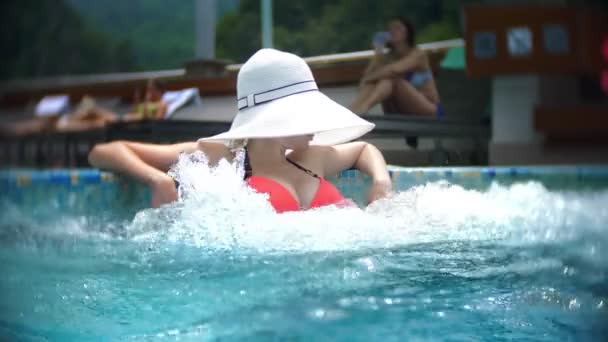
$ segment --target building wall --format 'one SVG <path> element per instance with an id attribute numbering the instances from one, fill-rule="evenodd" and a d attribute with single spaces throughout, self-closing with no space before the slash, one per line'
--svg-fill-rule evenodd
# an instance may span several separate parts
<path id="1" fill-rule="evenodd" d="M 551 76 L 523 75 L 521 76 L 506 76 L 494 78 L 492 82 L 492 123 L 493 135 L 489 148 L 489 160 L 491 165 L 562 164 L 607 163 L 608 159 L 605 146 L 590 144 L 565 143 L 561 144 L 548 143 L 542 134 L 537 133 L 534 127 L 534 109 L 540 105 L 556 106 L 563 105 L 571 105 L 581 103 L 579 81 L 576 76 Z"/>

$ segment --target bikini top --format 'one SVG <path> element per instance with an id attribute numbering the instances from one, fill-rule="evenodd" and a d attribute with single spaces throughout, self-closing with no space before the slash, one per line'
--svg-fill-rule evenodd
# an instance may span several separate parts
<path id="1" fill-rule="evenodd" d="M 420 88 L 430 80 L 433 79 L 433 74 L 431 70 L 427 70 L 422 71 L 414 70 L 409 70 L 403 75 L 403 79 L 409 82 L 412 86 L 416 88 Z M 392 62 L 399 60 L 399 58 L 393 54 L 391 52 L 388 56 L 389 61 Z"/>
<path id="2" fill-rule="evenodd" d="M 135 112 L 141 116 L 143 118 L 154 118 L 156 115 L 159 107 L 159 103 L 152 102 L 149 102 L 145 103 L 141 103 L 136 106 L 136 108 Z"/>
<path id="3" fill-rule="evenodd" d="M 345 201 L 338 189 L 332 184 L 308 169 L 287 158 L 288 162 L 313 177 L 319 179 L 319 183 L 318 188 L 310 204 L 309 208 L 303 208 L 296 198 L 280 183 L 271 179 L 264 177 L 251 175 L 251 170 L 247 153 L 245 159 L 245 178 L 249 186 L 259 193 L 264 193 L 269 195 L 269 201 L 277 213 L 292 211 L 297 211 L 321 207 L 329 205 L 339 204 Z"/>
<path id="4" fill-rule="evenodd" d="M 405 74 L 404 78 L 411 83 L 413 87 L 418 88 L 419 88 L 425 84 L 425 83 L 433 78 L 433 73 L 429 70 L 427 71 L 409 71 Z"/>

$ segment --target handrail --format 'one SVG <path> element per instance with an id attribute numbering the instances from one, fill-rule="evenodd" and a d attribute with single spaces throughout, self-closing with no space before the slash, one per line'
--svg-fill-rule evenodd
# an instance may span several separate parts
<path id="1" fill-rule="evenodd" d="M 359 51 L 344 53 L 340 53 L 307 57 L 303 58 L 306 62 L 312 65 L 357 61 L 371 58 L 374 54 L 374 50 L 362 50 L 364 51 Z M 426 43 L 420 44 L 418 45 L 422 50 L 432 52 L 451 48 L 464 46 L 464 40 L 459 38 L 458 39 L 454 39 L 436 42 Z M 226 66 L 227 70 L 236 71 L 243 65 L 241 64 L 233 64 Z"/>

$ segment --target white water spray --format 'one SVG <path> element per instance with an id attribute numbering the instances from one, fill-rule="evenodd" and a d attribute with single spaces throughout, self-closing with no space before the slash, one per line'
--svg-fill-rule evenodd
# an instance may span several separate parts
<path id="1" fill-rule="evenodd" d="M 366 208 L 339 208 L 331 206 L 302 212 L 275 213 L 264 195 L 255 193 L 243 180 L 242 157 L 232 164 L 224 160 L 216 167 L 209 167 L 207 159 L 202 153 L 182 156 L 171 172 L 181 185 L 179 202 L 160 208 L 141 211 L 127 228 L 130 237 L 137 240 L 155 240 L 159 239 L 191 244 L 207 249 L 231 250 L 236 249 L 270 252 L 292 252 L 350 250 L 366 248 L 383 248 L 409 244 L 453 240 L 505 240 L 528 243 L 577 239 L 583 235 L 601 233 L 606 237 L 608 210 L 602 203 L 608 203 L 608 191 L 589 193 L 548 191 L 541 183 L 533 182 L 504 186 L 494 184 L 486 191 L 470 190 L 443 182 L 430 183 L 402 191 L 391 198 L 378 201 Z"/>

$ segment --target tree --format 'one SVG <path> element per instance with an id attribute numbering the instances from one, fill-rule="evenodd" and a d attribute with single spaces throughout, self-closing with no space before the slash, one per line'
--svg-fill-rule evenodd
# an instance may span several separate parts
<path id="1" fill-rule="evenodd" d="M 0 35 L 2 50 L 0 55 L 3 62 L 0 71 L 0 79 L 28 78 L 66 74 L 125 71 L 133 67 L 129 43 L 113 41 L 103 34 L 90 28 L 71 7 L 63 1 L 9 0 L 3 3 L 2 19 L 0 21 Z"/>
<path id="2" fill-rule="evenodd" d="M 381 1 L 369 0 L 295 0 L 287 1 L 275 0 L 273 9 L 274 23 L 274 43 L 276 47 L 305 56 L 370 49 L 373 32 L 384 29 L 388 18 L 401 15 L 411 18 L 419 33 L 418 42 L 455 38 L 461 35 L 459 22 L 460 5 L 452 1 L 430 0 L 423 1 L 415 0 L 385 0 Z M 236 12 L 223 18 L 218 25 L 218 56 L 242 62 L 260 47 L 260 0 L 243 0 Z"/>

